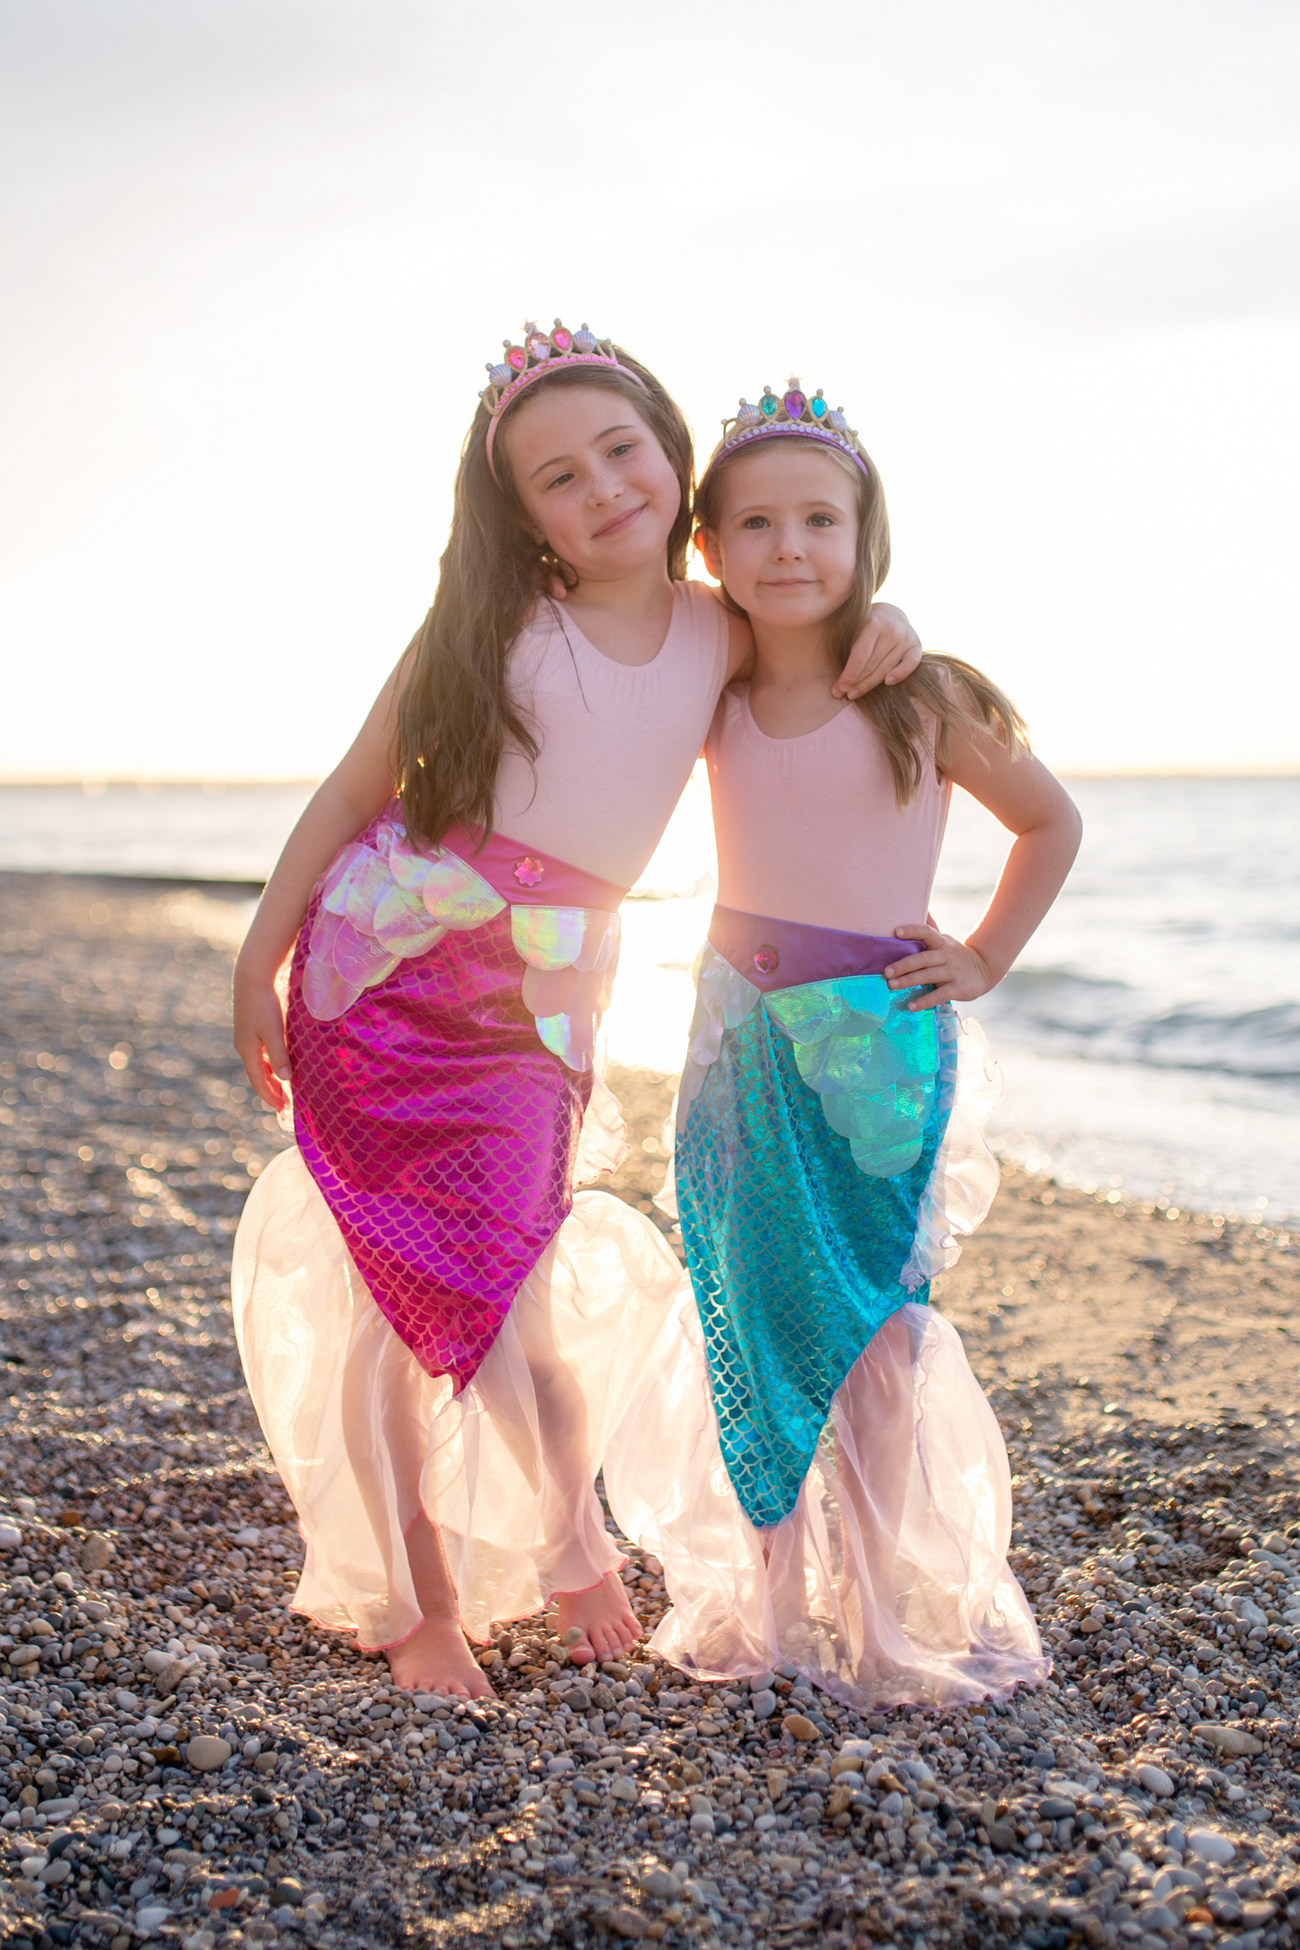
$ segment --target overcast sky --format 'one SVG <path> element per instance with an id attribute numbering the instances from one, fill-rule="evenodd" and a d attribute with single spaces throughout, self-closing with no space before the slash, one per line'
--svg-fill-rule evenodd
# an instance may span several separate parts
<path id="1" fill-rule="evenodd" d="M 589 323 L 635 349 L 682 400 L 705 452 L 735 400 L 796 373 L 846 406 L 882 469 L 894 522 L 895 568 L 884 593 L 907 608 L 930 646 L 971 657 L 1013 692 L 1049 761 L 1081 768 L 1292 767 L 1299 760 L 1300 12 L 1292 1 L 856 0 L 791 9 L 756 0 L 537 8 L 379 0 L 0 0 L 0 234 L 6 286 L 0 333 L 6 403 L 0 418 L 0 775 L 315 776 L 331 763 L 432 598 L 455 461 L 488 361 L 527 316 Z"/>

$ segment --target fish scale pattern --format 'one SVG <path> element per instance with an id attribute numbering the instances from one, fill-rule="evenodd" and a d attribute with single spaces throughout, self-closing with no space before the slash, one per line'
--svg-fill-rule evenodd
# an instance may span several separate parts
<path id="1" fill-rule="evenodd" d="M 894 1150 L 891 1175 L 863 1171 L 861 1137 L 831 1127 L 823 1095 L 805 1077 L 809 1051 L 762 1005 L 723 1028 L 715 1059 L 703 1070 L 675 1149 L 676 1190 L 687 1258 L 705 1341 L 723 1459 L 738 1500 L 754 1525 L 774 1526 L 793 1509 L 838 1388 L 882 1324 L 904 1303 L 926 1301 L 929 1283 L 906 1289 L 900 1279 L 911 1253 L 920 1206 L 947 1123 L 952 1091 L 933 1087 L 934 1065 L 950 1062 L 928 1013 L 896 1015 L 890 1042 L 881 1052 L 892 1076 L 900 1066 L 899 1037 L 916 1036 L 918 1070 L 931 1072 L 923 1122 L 907 1144 Z M 819 982 L 791 992 L 783 1012 L 793 1023 L 834 1005 L 836 984 Z"/>
<path id="2" fill-rule="evenodd" d="M 379 1308 L 426 1371 L 465 1386 L 496 1339 L 516 1292 L 571 1209 L 573 1164 L 593 1078 L 539 1040 L 539 1023 L 523 998 L 525 971 L 507 905 L 477 926 L 447 931 L 425 953 L 399 958 L 379 981 L 360 989 L 347 1008 L 328 1020 L 313 1014 L 303 991 L 319 898 L 302 929 L 291 974 L 287 1013 L 297 1143 Z M 594 979 L 603 988 L 614 973 L 610 956 Z"/>

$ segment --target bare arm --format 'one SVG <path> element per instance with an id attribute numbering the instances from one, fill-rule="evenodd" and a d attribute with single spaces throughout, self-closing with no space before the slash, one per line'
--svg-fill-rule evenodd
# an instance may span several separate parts
<path id="1" fill-rule="evenodd" d="M 1040 762 L 1024 751 L 1014 755 L 991 735 L 952 736 L 948 775 L 994 814 L 1016 836 L 986 913 L 964 944 L 926 922 L 898 927 L 895 934 L 925 942 L 924 950 L 890 965 L 884 972 L 892 989 L 923 982 L 934 984 L 930 992 L 906 1005 L 913 1012 L 951 1000 L 970 1000 L 988 991 L 1003 979 L 1053 903 L 1077 853 L 1082 830 L 1080 815 L 1062 786 Z"/>
<path id="2" fill-rule="evenodd" d="M 275 988 L 276 977 L 293 945 L 317 881 L 341 847 L 362 831 L 393 794 L 397 698 L 406 655 L 386 682 L 350 750 L 314 794 L 289 837 L 268 883 L 235 964 L 233 987 L 233 1041 L 255 1091 L 274 1111 L 282 1108 L 285 1098 L 282 1084 L 290 1074 L 281 1003 Z"/>

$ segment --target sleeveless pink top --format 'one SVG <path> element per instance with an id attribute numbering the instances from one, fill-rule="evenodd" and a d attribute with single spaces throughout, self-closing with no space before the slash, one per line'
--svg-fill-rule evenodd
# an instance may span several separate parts
<path id="1" fill-rule="evenodd" d="M 539 738 L 540 754 L 533 765 L 515 751 L 504 754 L 496 780 L 495 821 L 500 833 L 622 887 L 634 885 L 648 863 L 700 753 L 726 676 L 728 648 L 727 615 L 703 584 L 674 584 L 672 617 L 664 643 L 650 663 L 633 666 L 618 663 L 594 648 L 559 605 L 540 602 L 510 653 L 510 681 L 513 695 Z"/>
<path id="2" fill-rule="evenodd" d="M 897 807 L 887 755 L 873 724 L 852 704 L 816 730 L 798 738 L 774 739 L 759 730 L 750 711 L 748 685 L 734 684 L 720 700 L 706 746 L 718 856 L 718 903 L 741 912 L 848 932 L 884 937 L 898 926 L 925 921 L 951 793 L 927 762 L 916 797 L 904 808 Z"/>

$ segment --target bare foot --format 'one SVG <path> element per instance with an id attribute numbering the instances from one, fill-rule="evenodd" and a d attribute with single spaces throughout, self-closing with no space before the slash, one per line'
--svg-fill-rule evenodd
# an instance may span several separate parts
<path id="1" fill-rule="evenodd" d="M 386 1654 L 394 1683 L 407 1691 L 436 1693 L 448 1696 L 474 1698 L 492 1694 L 494 1689 L 473 1657 L 458 1621 L 427 1617 L 414 1634 L 400 1644 L 387 1649 Z"/>
<path id="2" fill-rule="evenodd" d="M 422 1513 L 406 1534 L 406 1548 L 417 1598 L 424 1620 L 414 1634 L 386 1652 L 394 1683 L 406 1690 L 434 1692 L 455 1697 L 482 1697 L 495 1691 L 473 1657 L 460 1625 L 456 1591 L 438 1529 Z"/>
<path id="3" fill-rule="evenodd" d="M 558 1617 L 555 1634 L 567 1646 L 571 1662 L 576 1665 L 621 1658 L 642 1636 L 642 1629 L 631 1607 L 619 1576 L 611 1572 L 595 1587 L 586 1591 L 558 1594 Z M 582 1636 L 570 1644 L 566 1639 L 566 1632 L 575 1627 Z"/>

